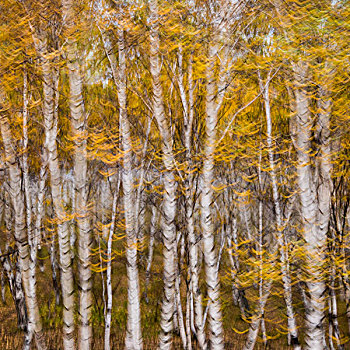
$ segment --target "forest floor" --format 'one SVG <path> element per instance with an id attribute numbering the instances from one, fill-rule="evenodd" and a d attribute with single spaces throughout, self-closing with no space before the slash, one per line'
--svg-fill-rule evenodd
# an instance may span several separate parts
<path id="1" fill-rule="evenodd" d="M 37 292 L 45 335 L 50 350 L 57 350 L 62 349 L 62 306 L 56 306 L 52 283 L 51 271 L 48 259 L 46 259 L 44 272 L 37 269 Z M 158 342 L 162 281 L 161 271 L 162 267 L 160 255 L 155 257 L 153 271 L 152 282 L 147 292 L 148 300 L 146 304 L 143 286 L 141 285 L 142 294 L 141 307 L 144 350 L 156 350 Z M 124 259 L 122 257 L 113 263 L 113 274 L 113 308 L 112 317 L 111 348 L 116 350 L 125 348 L 124 344 L 125 328 L 127 316 L 127 282 Z M 239 308 L 233 305 L 231 283 L 229 279 L 222 278 L 221 294 L 225 335 L 225 349 L 241 350 L 245 342 L 249 325 L 240 316 Z M 287 344 L 287 338 L 286 334 L 287 324 L 284 301 L 281 293 L 275 290 L 268 302 L 265 314 L 265 318 L 268 341 L 268 345 L 265 349 L 278 350 L 290 349 Z M 0 350 L 12 350 L 21 349 L 23 341 L 23 333 L 17 329 L 17 319 L 14 304 L 7 287 L 6 289 L 6 305 L 0 299 Z M 94 272 L 93 277 L 93 298 L 94 304 L 92 313 L 93 333 L 93 350 L 103 350 L 104 328 L 103 303 L 102 297 L 101 276 L 99 272 Z M 345 303 L 338 298 L 338 312 L 340 329 L 345 349 L 350 349 L 350 344 L 348 336 L 348 329 L 345 311 Z M 300 296 L 294 294 L 295 308 L 300 338 L 303 342 L 304 318 L 304 312 Z M 174 333 L 174 349 L 182 349 L 180 337 Z M 261 337 L 260 333 L 255 349 L 264 349 Z M 140 280 L 144 282 L 144 272 L 140 268 Z M 325 328 L 328 332 L 328 316 L 326 312 Z M 185 282 L 181 285 L 185 289 Z M 276 282 L 276 289 L 280 288 Z M 196 349 L 195 343 L 192 349 Z M 31 349 L 37 349 L 34 345 Z"/>
<path id="2" fill-rule="evenodd" d="M 23 341 L 23 333 L 18 330 L 16 326 L 16 315 L 12 301 L 9 299 L 7 305 L 0 304 L 0 350 L 10 350 L 21 349 Z M 249 326 L 241 320 L 235 315 L 231 315 L 232 327 L 228 329 L 227 324 L 230 318 L 227 312 L 224 316 L 225 328 L 225 349 L 240 350 L 242 349 L 246 339 L 246 333 L 240 334 L 232 330 L 242 329 L 243 332 Z M 279 349 L 277 350 L 292 349 L 286 345 L 286 336 L 281 333 L 281 326 L 277 321 L 274 325 L 273 322 L 266 322 L 267 328 L 267 332 L 269 339 L 267 348 L 264 348 L 260 335 L 255 349 Z M 62 349 L 61 323 L 57 316 L 52 314 L 49 319 L 43 320 L 49 350 L 58 350 Z M 125 331 L 119 328 L 116 323 L 112 328 L 111 341 L 111 348 L 116 350 L 125 349 L 124 342 L 124 337 Z M 93 344 L 92 349 L 97 350 L 103 350 L 103 321 L 99 325 L 95 322 L 93 329 Z M 158 339 L 156 334 L 149 333 L 144 326 L 144 350 L 153 350 L 157 349 Z M 178 335 L 174 335 L 174 344 L 173 349 L 182 349 L 181 341 Z M 342 322 L 340 322 L 341 330 L 347 326 Z M 34 345 L 31 349 L 37 349 Z M 266 320 L 271 315 L 267 315 Z M 350 348 L 349 342 L 346 343 Z M 197 349 L 194 345 L 193 349 Z"/>

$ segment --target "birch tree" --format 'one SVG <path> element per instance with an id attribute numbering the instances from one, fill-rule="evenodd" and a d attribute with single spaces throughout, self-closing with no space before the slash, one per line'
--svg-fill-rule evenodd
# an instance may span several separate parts
<path id="1" fill-rule="evenodd" d="M 186 155 L 185 156 L 186 161 L 185 180 L 185 204 L 187 231 L 187 236 L 189 247 L 190 283 L 191 288 L 190 295 L 194 300 L 194 313 L 195 331 L 198 342 L 201 349 L 206 349 L 206 343 L 203 316 L 202 298 L 199 286 L 199 272 L 198 252 L 199 240 L 196 236 L 195 232 L 194 213 L 194 181 L 193 168 L 194 166 L 192 156 L 193 156 L 192 141 L 193 124 L 195 115 L 194 104 L 195 83 L 193 80 L 193 53 L 189 53 L 187 65 L 187 89 L 185 83 L 185 66 L 183 50 L 180 45 L 177 57 L 178 65 L 178 71 L 176 78 L 179 89 L 179 93 L 183 110 L 184 127 L 183 136 Z"/>
<path id="2" fill-rule="evenodd" d="M 83 93 L 83 84 L 80 64 L 78 58 L 79 52 L 74 32 L 77 28 L 75 21 L 76 15 L 76 11 L 73 1 L 69 0 L 62 0 L 62 9 L 66 38 L 66 51 L 70 93 L 69 96 L 69 103 L 71 118 L 71 128 L 75 147 L 73 160 L 76 212 L 76 218 L 79 235 L 78 240 L 79 271 L 80 289 L 79 312 L 81 318 L 81 322 L 79 332 L 79 347 L 81 350 L 86 349 L 90 349 L 92 337 L 91 318 L 91 311 L 92 299 L 91 290 L 92 286 L 91 281 L 90 256 L 91 236 L 90 220 L 88 210 L 87 166 L 86 132 L 86 121 L 87 117 L 85 109 Z"/>
<path id="3" fill-rule="evenodd" d="M 208 50 L 208 60 L 206 70 L 206 106 L 205 129 L 206 136 L 204 150 L 204 156 L 202 176 L 201 213 L 201 227 L 203 231 L 203 243 L 205 267 L 209 309 L 208 308 L 210 336 L 210 347 L 213 349 L 223 349 L 223 336 L 222 317 L 219 290 L 219 275 L 216 267 L 217 263 L 217 258 L 214 245 L 214 236 L 213 217 L 211 207 L 213 199 L 213 193 L 212 184 L 214 176 L 214 156 L 216 140 L 216 129 L 218 121 L 218 113 L 224 98 L 226 79 L 225 64 L 228 58 L 228 53 L 226 49 L 223 58 L 224 62 L 220 70 L 221 75 L 218 79 L 215 75 L 215 67 L 219 52 L 219 44 L 210 42 Z M 217 22 L 224 19 L 218 18 Z M 216 36 L 216 41 L 220 38 Z M 217 13 L 216 16 L 221 17 Z M 218 28 L 213 29 L 218 31 Z"/>
<path id="4" fill-rule="evenodd" d="M 54 1 L 3 0 L 0 5 L 0 245 L 1 303 L 0 343 L 9 348 L 42 348 L 86 349 L 104 347 L 187 349 L 258 348 L 260 342 L 272 348 L 291 344 L 295 349 L 346 349 L 350 322 L 349 232 L 350 154 L 348 54 L 349 6 L 345 1 L 255 2 L 220 0 L 172 2 L 153 0 L 132 2 L 96 1 Z M 23 332 L 12 331 L 13 317 L 17 315 L 17 328 Z"/>
<path id="5" fill-rule="evenodd" d="M 161 322 L 161 331 L 159 339 L 159 347 L 161 350 L 170 349 L 172 340 L 173 314 L 175 299 L 175 256 L 174 245 L 176 242 L 176 234 L 174 221 L 176 212 L 176 185 L 173 172 L 174 165 L 173 146 L 170 130 L 165 114 L 162 96 L 163 92 L 160 78 L 161 74 L 160 49 L 160 42 L 158 28 L 159 24 L 158 11 L 158 0 L 149 0 L 150 16 L 150 68 L 152 79 L 153 98 L 152 103 L 153 113 L 157 123 L 161 135 L 162 151 L 162 158 L 165 170 L 163 177 L 164 185 L 164 191 L 163 206 L 164 218 L 162 222 L 164 249 L 163 247 L 164 275 L 164 295 L 162 303 Z"/>
<path id="6" fill-rule="evenodd" d="M 28 330 L 29 336 L 26 340 L 24 347 L 29 349 L 32 335 L 34 335 L 37 347 L 42 350 L 46 348 L 42 327 L 39 310 L 36 297 L 35 288 L 35 284 L 31 283 L 32 275 L 30 269 L 30 252 L 28 244 L 28 238 L 26 228 L 25 203 L 25 199 L 21 184 L 22 180 L 21 172 L 14 151 L 13 139 L 8 118 L 6 108 L 6 101 L 2 91 L 0 97 L 2 113 L 0 123 L 2 139 L 3 140 L 9 173 L 10 187 L 10 195 L 15 214 L 15 220 L 14 225 L 16 245 L 19 255 L 19 266 L 21 270 L 22 278 L 28 313 Z"/>
<path id="7" fill-rule="evenodd" d="M 276 229 L 276 233 L 281 262 L 281 269 L 287 313 L 288 325 L 288 331 L 291 336 L 291 343 L 295 349 L 300 349 L 300 343 L 299 343 L 297 326 L 292 301 L 292 291 L 288 253 L 288 249 L 285 245 L 286 240 L 284 236 L 284 227 L 279 196 L 275 162 L 273 151 L 272 126 L 270 101 L 269 88 L 271 76 L 271 71 L 268 72 L 266 84 L 263 83 L 259 72 L 259 80 L 260 90 L 263 96 L 265 110 L 267 129 L 267 135 L 268 155 L 270 167 L 270 172 L 272 183 L 273 198 L 276 216 L 276 221 L 277 225 Z"/>
<path id="8" fill-rule="evenodd" d="M 132 157 L 131 159 L 132 147 L 131 132 L 127 114 L 126 67 L 126 49 L 125 45 L 124 32 L 120 17 L 117 29 L 118 51 L 118 61 L 114 54 L 110 39 L 105 31 L 101 29 L 101 33 L 105 51 L 111 66 L 113 77 L 117 90 L 119 106 L 119 119 L 122 141 L 121 141 L 124 154 L 122 173 L 122 179 L 124 198 L 125 221 L 127 242 L 127 249 L 126 253 L 127 257 L 128 291 L 128 319 L 126 345 L 126 349 L 142 349 L 141 319 L 140 310 L 140 294 L 139 279 L 137 263 L 137 239 L 135 211 L 133 206 L 136 199 L 134 188 L 134 181 L 132 169 Z"/>
<path id="9" fill-rule="evenodd" d="M 296 89 L 294 90 L 295 98 L 295 116 L 291 120 L 291 127 L 293 138 L 293 142 L 297 152 L 298 162 L 297 168 L 299 193 L 303 223 L 303 231 L 305 242 L 306 263 L 308 267 L 308 278 L 307 285 L 310 298 L 308 302 L 306 316 L 307 336 L 306 343 L 308 349 L 324 349 L 324 340 L 325 336 L 323 325 L 325 303 L 324 299 L 325 285 L 323 275 L 323 266 L 330 210 L 330 199 L 331 183 L 330 179 L 331 169 L 329 141 L 329 113 L 330 105 L 326 98 L 318 123 L 320 127 L 320 136 L 322 157 L 316 160 L 310 154 L 312 147 L 311 143 L 312 137 L 313 118 L 310 111 L 309 98 L 307 90 L 309 74 L 309 68 L 306 62 L 300 61 L 293 64 L 294 77 Z M 316 168 L 312 167 L 313 162 Z"/>

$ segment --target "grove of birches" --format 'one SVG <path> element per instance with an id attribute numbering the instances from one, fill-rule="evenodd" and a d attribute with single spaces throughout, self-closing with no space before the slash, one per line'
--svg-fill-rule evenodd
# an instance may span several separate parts
<path id="1" fill-rule="evenodd" d="M 338 0 L 0 0 L 0 349 L 81 349 L 167 350 L 276 349 L 335 350 L 350 349 L 350 103 L 350 1 Z"/>

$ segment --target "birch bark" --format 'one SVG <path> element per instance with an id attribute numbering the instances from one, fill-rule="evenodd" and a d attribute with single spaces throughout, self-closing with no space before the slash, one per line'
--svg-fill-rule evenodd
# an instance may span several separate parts
<path id="1" fill-rule="evenodd" d="M 158 0 L 149 0 L 151 26 L 150 27 L 150 67 L 152 79 L 153 97 L 153 112 L 156 119 L 162 140 L 163 163 L 165 168 L 164 178 L 164 194 L 163 203 L 164 219 L 162 220 L 163 228 L 163 238 L 164 246 L 163 250 L 164 270 L 164 295 L 162 304 L 161 319 L 161 331 L 159 339 L 159 346 L 160 350 L 166 350 L 171 348 L 172 339 L 173 321 L 175 297 L 175 263 L 174 244 L 176 244 L 175 218 L 176 208 L 176 185 L 173 172 L 174 161 L 175 161 L 172 148 L 173 143 L 169 126 L 165 116 L 162 93 L 163 95 L 160 77 L 161 77 L 161 65 L 159 56 L 160 48 L 160 43 L 158 29 Z"/>
<path id="2" fill-rule="evenodd" d="M 105 350 L 110 350 L 110 337 L 112 314 L 112 304 L 113 300 L 112 287 L 112 246 L 114 230 L 116 213 L 117 207 L 117 201 L 119 193 L 119 189 L 114 193 L 112 205 L 112 210 L 111 225 L 109 231 L 107 243 L 107 257 L 106 280 L 107 300 L 105 318 L 105 325 L 104 346 Z"/>
<path id="3" fill-rule="evenodd" d="M 124 154 L 122 174 L 126 228 L 127 246 L 126 254 L 127 258 L 128 292 L 128 318 L 126 344 L 126 349 L 138 350 L 143 348 L 142 342 L 140 304 L 140 296 L 139 277 L 137 263 L 137 233 L 135 229 L 135 219 L 134 204 L 135 198 L 134 181 L 132 171 L 132 164 L 131 160 L 132 144 L 130 132 L 130 126 L 127 118 L 126 99 L 126 60 L 124 38 L 124 34 L 122 29 L 118 27 L 119 70 L 118 95 L 120 114 L 120 127 L 122 135 L 122 146 Z"/>
<path id="4" fill-rule="evenodd" d="M 90 262 L 90 251 L 91 241 L 90 220 L 88 210 L 87 166 L 87 154 L 86 127 L 87 117 L 85 111 L 83 92 L 83 85 L 80 65 L 78 59 L 79 52 L 74 32 L 76 30 L 75 19 L 76 14 L 73 0 L 62 0 L 62 11 L 67 42 L 66 47 L 67 63 L 70 90 L 69 99 L 69 103 L 71 118 L 71 126 L 75 148 L 73 157 L 76 215 L 77 226 L 79 235 L 78 240 L 79 272 L 80 290 L 79 313 L 81 317 L 81 322 L 79 332 L 79 346 L 80 350 L 85 350 L 90 349 L 92 338 L 91 316 L 92 302 L 92 295 L 91 291 L 92 285 Z"/>
<path id="5" fill-rule="evenodd" d="M 61 283 L 63 306 L 63 345 L 66 350 L 75 348 L 74 333 L 74 296 L 73 273 L 71 263 L 71 255 L 69 241 L 69 234 L 63 202 L 62 193 L 62 185 L 61 172 L 58 160 L 57 139 L 58 128 L 57 124 L 58 93 L 58 72 L 54 72 L 52 66 L 47 58 L 48 52 L 46 33 L 40 33 L 38 30 L 33 36 L 36 50 L 39 55 L 43 79 L 43 92 L 44 96 L 43 107 L 45 134 L 45 146 L 47 150 L 48 164 L 50 176 L 51 192 L 55 214 L 57 217 L 57 226 L 61 275 Z"/>
<path id="6" fill-rule="evenodd" d="M 266 303 L 270 294 L 270 291 L 272 286 L 272 282 L 270 280 L 265 288 L 264 293 L 261 299 L 260 300 L 259 307 L 259 311 L 252 318 L 249 329 L 246 342 L 243 348 L 243 350 L 253 350 L 255 346 L 261 322 L 265 308 Z"/>
<path id="7" fill-rule="evenodd" d="M 194 311 L 196 331 L 197 340 L 201 349 L 206 349 L 206 343 L 204 330 L 202 298 L 199 286 L 198 241 L 196 237 L 194 229 L 193 206 L 194 206 L 193 199 L 193 172 L 192 149 L 192 133 L 194 114 L 194 93 L 193 70 L 193 66 L 192 57 L 190 57 L 188 65 L 188 98 L 187 100 L 184 83 L 183 61 L 182 50 L 180 49 L 178 54 L 179 72 L 178 82 L 181 100 L 183 108 L 184 122 L 185 127 L 184 134 L 184 143 L 186 150 L 186 159 L 187 173 L 185 176 L 185 202 L 187 232 L 189 248 L 190 280 L 190 284 L 194 298 Z"/>
<path id="8" fill-rule="evenodd" d="M 17 316 L 17 325 L 20 330 L 25 332 L 24 339 L 28 338 L 28 316 L 25 297 L 24 291 L 24 287 L 22 281 L 22 275 L 20 265 L 18 257 L 13 265 L 9 256 L 5 256 L 0 259 L 2 264 L 8 278 L 9 285 L 12 297 L 16 308 Z M 10 206 L 11 201 L 10 193 L 11 191 L 10 184 L 6 181 L 3 182 L 4 190 L 4 219 L 6 231 L 8 232 L 8 239 L 13 226 L 12 221 L 13 217 Z M 7 242 L 6 247 L 9 255 L 15 253 L 11 247 L 9 247 Z"/>
<path id="9" fill-rule="evenodd" d="M 44 349 L 46 348 L 42 334 L 42 327 L 38 305 L 35 296 L 32 292 L 33 285 L 31 285 L 30 256 L 26 227 L 25 198 L 22 189 L 22 178 L 21 173 L 14 151 L 14 147 L 12 134 L 10 128 L 8 117 L 2 112 L 0 116 L 0 123 L 1 133 L 5 150 L 6 162 L 9 169 L 10 187 L 10 197 L 13 205 L 15 216 L 15 220 L 14 225 L 16 245 L 19 256 L 19 266 L 22 276 L 22 280 L 25 296 L 26 304 L 28 308 L 28 330 L 29 336 L 23 348 L 29 348 L 32 334 L 35 334 L 36 344 L 39 349 Z M 5 101 L 3 96 L 0 96 L 1 100 L 0 102 L 2 109 Z"/>
<path id="10" fill-rule="evenodd" d="M 297 152 L 298 163 L 297 172 L 300 202 L 301 206 L 300 210 L 303 221 L 303 232 L 305 243 L 306 262 L 308 269 L 306 282 L 310 297 L 306 314 L 306 325 L 307 329 L 306 342 L 306 349 L 323 350 L 325 336 L 323 326 L 325 303 L 325 283 L 323 277 L 324 252 L 326 244 L 326 235 L 328 228 L 330 209 L 331 179 L 331 168 L 329 131 L 330 101 L 325 91 L 321 91 L 320 101 L 321 107 L 317 122 L 317 138 L 320 145 L 321 156 L 316 159 L 312 155 L 312 141 L 313 118 L 310 111 L 309 95 L 307 91 L 308 83 L 308 67 L 306 63 L 301 61 L 293 64 L 293 68 L 295 83 L 295 113 L 291 120 L 291 126 L 293 142 Z"/>
<path id="11" fill-rule="evenodd" d="M 221 304 L 220 305 L 219 278 L 217 268 L 217 259 L 215 250 L 213 221 L 211 209 L 213 198 L 213 191 L 212 184 L 214 176 L 214 157 L 216 137 L 216 132 L 218 112 L 220 105 L 216 99 L 216 89 L 215 64 L 218 53 L 218 47 L 215 45 L 209 45 L 208 62 L 206 70 L 207 87 L 206 102 L 206 141 L 204 149 L 204 157 L 202 175 L 201 213 L 201 224 L 203 235 L 203 244 L 208 300 L 209 307 L 208 311 L 209 317 L 210 341 L 210 345 L 213 350 L 220 350 L 224 347 L 222 319 Z M 220 91 L 219 96 L 224 92 Z"/>
<path id="12" fill-rule="evenodd" d="M 43 334 L 42 325 L 37 302 L 36 287 L 36 274 L 37 250 L 38 238 L 33 234 L 32 217 L 32 204 L 30 186 L 28 163 L 28 87 L 27 72 L 24 70 L 23 83 L 23 155 L 22 159 L 23 167 L 23 181 L 25 193 L 26 207 L 26 221 L 27 233 L 29 248 L 29 293 L 28 298 L 29 302 L 27 306 L 29 310 L 28 314 L 29 316 L 28 330 L 30 335 L 34 332 L 35 339 L 38 350 L 46 349 L 45 339 Z"/>
<path id="13" fill-rule="evenodd" d="M 279 249 L 281 264 L 281 269 L 284 292 L 284 297 L 287 311 L 288 329 L 291 339 L 291 343 L 294 349 L 301 349 L 298 337 L 298 331 L 292 301 L 292 293 L 291 280 L 289 268 L 289 264 L 288 249 L 285 245 L 284 227 L 280 203 L 278 188 L 278 182 L 276 172 L 276 167 L 273 150 L 272 124 L 270 103 L 269 86 L 271 77 L 269 71 L 266 83 L 264 86 L 259 72 L 259 78 L 260 90 L 262 94 L 264 102 L 267 128 L 267 139 L 268 153 L 270 168 L 270 174 L 272 182 L 272 186 L 273 198 L 275 210 L 277 226 L 276 229 L 276 235 Z"/>
<path id="14" fill-rule="evenodd" d="M 127 262 L 128 288 L 128 317 L 127 324 L 126 349 L 142 349 L 141 317 L 140 310 L 140 295 L 139 276 L 137 264 L 137 240 L 136 221 L 134 203 L 136 199 L 134 185 L 134 180 L 132 170 L 132 160 L 131 156 L 132 150 L 132 144 L 130 126 L 127 116 L 126 66 L 126 51 L 124 39 L 124 33 L 120 23 L 117 28 L 118 38 L 118 63 L 116 57 L 113 52 L 113 48 L 107 34 L 101 30 L 105 51 L 110 63 L 115 84 L 117 88 L 119 107 L 120 128 L 122 139 L 122 148 L 124 154 L 122 172 L 122 180 L 124 196 L 124 204 L 127 246 L 126 250 Z"/>
<path id="15" fill-rule="evenodd" d="M 0 262 L 5 273 L 8 281 L 10 292 L 14 302 L 16 310 L 17 316 L 17 327 L 25 333 L 25 342 L 28 337 L 28 318 L 24 292 L 22 282 L 21 272 L 17 262 L 16 267 L 11 263 L 9 255 L 3 254 L 0 248 L 0 256 L 1 254 Z M 8 253 L 11 254 L 11 252 Z"/>
<path id="16" fill-rule="evenodd" d="M 152 262 L 153 258 L 154 246 L 155 235 L 156 227 L 158 219 L 158 214 L 157 209 L 153 204 L 152 209 L 152 214 L 150 224 L 150 235 L 149 248 L 147 261 L 146 270 L 145 292 L 145 298 L 147 303 L 149 302 L 147 292 L 150 281 L 151 271 Z"/>
<path id="17" fill-rule="evenodd" d="M 44 212 L 44 198 L 46 190 L 46 183 L 47 175 L 46 168 L 47 154 L 46 149 L 44 146 L 43 152 L 44 154 L 42 158 L 42 162 L 43 162 L 40 170 L 39 189 L 38 187 L 39 194 L 38 192 L 37 207 L 36 211 L 35 230 L 35 235 L 37 236 L 38 242 L 38 248 L 40 251 L 41 247 L 42 237 L 41 228 L 42 220 Z"/>

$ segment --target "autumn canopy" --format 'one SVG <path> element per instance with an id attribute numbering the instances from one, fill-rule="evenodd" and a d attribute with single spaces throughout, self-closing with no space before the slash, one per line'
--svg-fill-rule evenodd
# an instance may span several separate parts
<path id="1" fill-rule="evenodd" d="M 127 1 L 109 0 L 1 0 L 0 9 L 0 349 L 106 349 L 183 349 L 187 350 L 258 349 L 347 349 L 350 343 L 350 112 L 348 100 L 350 88 L 350 2 L 342 0 L 269 0 L 255 1 L 241 0 Z"/>

